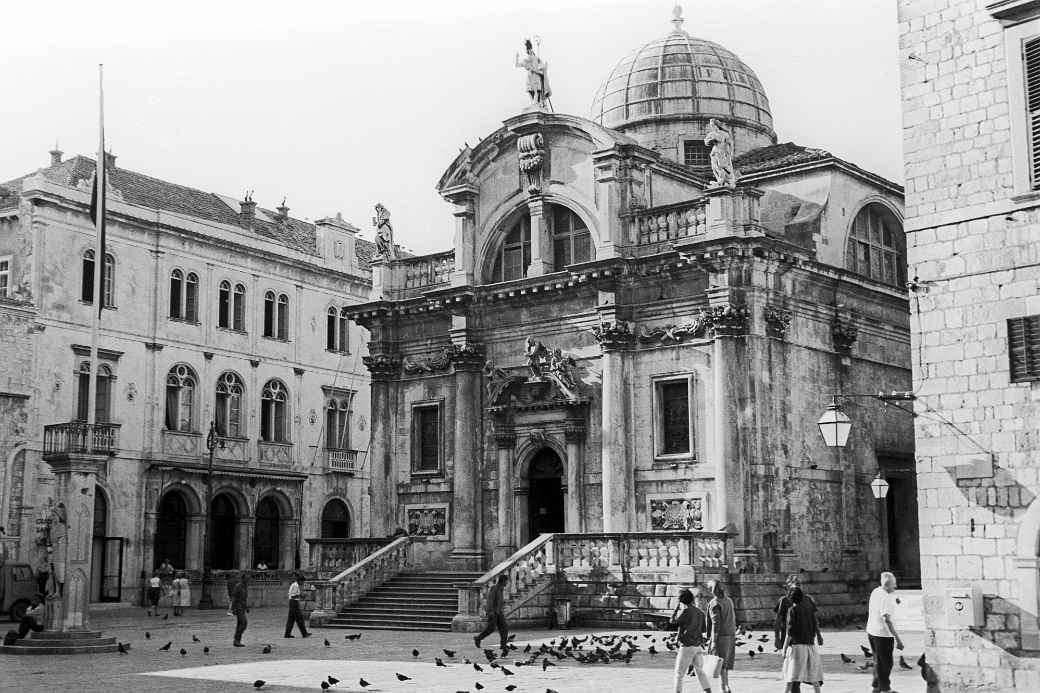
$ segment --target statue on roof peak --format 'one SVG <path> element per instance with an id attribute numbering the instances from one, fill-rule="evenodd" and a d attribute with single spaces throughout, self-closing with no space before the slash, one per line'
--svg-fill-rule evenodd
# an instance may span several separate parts
<path id="1" fill-rule="evenodd" d="M 551 106 L 550 98 L 552 94 L 547 74 L 548 63 L 538 56 L 530 39 L 525 39 L 525 55 L 522 59 L 517 53 L 516 58 L 516 67 L 525 69 L 527 73 L 526 89 L 531 99 L 531 106 L 540 110 L 544 110 L 547 103 Z"/>

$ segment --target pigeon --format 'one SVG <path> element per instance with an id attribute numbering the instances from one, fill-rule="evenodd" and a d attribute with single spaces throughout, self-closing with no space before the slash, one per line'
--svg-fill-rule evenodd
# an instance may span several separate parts
<path id="1" fill-rule="evenodd" d="M 501 667 L 502 673 L 506 676 L 511 676 L 515 673 L 505 667 Z"/>
<path id="2" fill-rule="evenodd" d="M 172 645 L 172 641 L 168 641 L 165 645 L 160 647 L 159 650 L 164 651 L 169 651 Z"/>
<path id="3" fill-rule="evenodd" d="M 372 685 L 363 678 L 360 678 L 359 683 L 359 685 L 363 688 L 365 688 Z"/>
<path id="4" fill-rule="evenodd" d="M 760 653 L 764 652 L 763 646 L 761 645 L 760 644 L 757 648 L 758 652 Z"/>
<path id="5" fill-rule="evenodd" d="M 350 634 L 345 636 L 345 639 L 353 641 L 359 639 L 363 636 L 362 635 L 361 633 L 356 633 L 354 634 Z"/>
<path id="6" fill-rule="evenodd" d="M 150 640 L 151 636 L 150 632 L 146 631 L 145 634 L 145 638 Z"/>
<path id="7" fill-rule="evenodd" d="M 869 662 L 862 665 L 856 667 L 858 670 L 863 671 L 871 670 L 872 666 Z"/>
<path id="8" fill-rule="evenodd" d="M 435 665 L 439 667 L 447 667 L 447 666 L 440 657 L 436 657 L 435 660 Z"/>
<path id="9" fill-rule="evenodd" d="M 758 638 L 759 641 L 764 642 L 768 642 L 769 638 L 768 634 L 764 634 Z"/>
<path id="10" fill-rule="evenodd" d="M 272 651 L 272 646 L 268 644 L 263 647 L 262 652 L 264 654 L 270 654 Z"/>
<path id="11" fill-rule="evenodd" d="M 326 680 L 325 682 L 324 680 L 320 682 L 320 686 L 323 691 L 327 691 L 330 687 L 330 685 Z"/>
<path id="12" fill-rule="evenodd" d="M 517 686 L 513 684 L 508 685 L 504 687 L 506 691 L 511 691 L 516 690 Z"/>
<path id="13" fill-rule="evenodd" d="M 194 634 L 192 634 L 192 642 L 197 643 L 201 642 L 201 640 Z"/>
<path id="14" fill-rule="evenodd" d="M 485 688 L 484 687 L 481 683 L 477 682 L 475 684 L 475 688 L 478 690 L 482 690 Z"/>
<path id="15" fill-rule="evenodd" d="M 870 658 L 874 656 L 871 650 L 864 646 L 860 645 L 860 648 L 866 658 Z"/>
<path id="16" fill-rule="evenodd" d="M 129 653 L 125 644 L 121 642 L 117 643 L 117 648 L 119 653 L 125 655 Z"/>
<path id="17" fill-rule="evenodd" d="M 324 646 L 326 647 L 330 647 L 331 645 L 331 644 L 327 638 L 325 639 L 324 640 Z"/>
<path id="18" fill-rule="evenodd" d="M 455 653 L 456 654 L 454 650 L 443 649 L 444 654 L 448 657 L 455 657 Z"/>
<path id="19" fill-rule="evenodd" d="M 546 693 L 559 693 L 555 689 L 547 688 L 545 692 Z"/>
<path id="20" fill-rule="evenodd" d="M 420 654 L 420 652 L 418 649 L 414 649 L 413 648 L 412 653 L 413 658 L 417 658 Z"/>
<path id="21" fill-rule="evenodd" d="M 657 654 L 657 651 L 653 645 L 651 645 L 647 650 L 649 654 L 653 656 Z"/>
<path id="22" fill-rule="evenodd" d="M 843 653 L 840 653 L 840 657 L 842 662 L 845 664 L 849 664 L 854 663 L 855 660 L 847 656 Z"/>
<path id="23" fill-rule="evenodd" d="M 164 614 L 163 617 L 163 621 L 168 620 L 169 616 L 169 614 Z"/>
<path id="24" fill-rule="evenodd" d="M 400 673 L 395 673 L 395 675 L 399 681 L 405 681 L 412 680 L 407 676 Z"/>
<path id="25" fill-rule="evenodd" d="M 755 652 L 754 650 L 749 650 L 748 652 L 748 656 L 752 658 L 754 657 L 756 653 Z"/>
<path id="26" fill-rule="evenodd" d="M 203 649 L 203 653 L 207 655 L 210 653 L 210 648 L 207 646 L 206 645 Z"/>
<path id="27" fill-rule="evenodd" d="M 331 675 L 327 676 L 327 680 L 330 685 L 334 685 L 338 683 L 339 683 L 339 679 L 336 678 Z"/>
<path id="28" fill-rule="evenodd" d="M 905 660 L 902 654 L 899 658 L 899 665 L 901 669 L 906 670 L 911 670 L 913 667 L 908 664 Z"/>
<path id="29" fill-rule="evenodd" d="M 926 665 L 926 658 L 925 654 L 922 654 L 916 663 L 918 667 L 923 667 L 925 663 Z"/>
<path id="30" fill-rule="evenodd" d="M 556 666 L 556 665 L 547 659 L 542 660 L 542 666 L 543 672 L 550 666 Z"/>
<path id="31" fill-rule="evenodd" d="M 475 662 L 473 664 L 474 669 L 479 672 L 483 672 L 484 670 L 480 665 Z"/>
<path id="32" fill-rule="evenodd" d="M 262 688 L 266 683 L 266 681 L 257 679 L 259 680 L 254 681 L 253 684 L 254 688 L 258 690 Z"/>
<path id="33" fill-rule="evenodd" d="M 182 657 L 186 655 L 187 653 L 186 649 L 185 648 L 181 648 L 179 651 L 179 652 Z"/>

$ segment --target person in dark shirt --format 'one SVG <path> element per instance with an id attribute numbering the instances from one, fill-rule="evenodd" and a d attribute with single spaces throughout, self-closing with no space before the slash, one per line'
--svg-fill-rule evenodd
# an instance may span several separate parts
<path id="1" fill-rule="evenodd" d="M 670 621 L 677 627 L 677 647 L 674 677 L 674 693 L 683 693 L 683 680 L 689 669 L 693 668 L 704 691 L 710 692 L 711 688 L 710 680 L 703 670 L 703 663 L 705 636 L 707 629 L 707 618 L 699 606 L 694 604 L 695 594 L 686 588 L 679 593 L 679 602 Z M 698 589 L 697 600 L 703 603 L 703 597 Z"/>
<path id="2" fill-rule="evenodd" d="M 20 620 L 18 631 L 18 639 L 25 638 L 30 631 L 36 632 L 40 632 L 44 630 L 45 611 L 42 594 L 37 594 L 33 598 L 23 617 Z"/>
<path id="3" fill-rule="evenodd" d="M 799 586 L 795 588 L 790 593 L 791 605 L 787 612 L 787 623 L 785 629 L 785 640 L 779 644 L 783 649 L 784 656 L 783 671 L 786 689 L 789 693 L 794 690 L 794 683 L 807 682 L 813 685 L 815 693 L 819 693 L 823 680 L 822 666 L 817 646 L 824 644 L 819 627 L 815 607 L 811 605 Z"/>
<path id="4" fill-rule="evenodd" d="M 508 626 L 504 612 L 504 590 L 509 578 L 506 573 L 501 573 L 489 593 L 485 607 L 487 618 L 487 624 L 483 631 L 473 638 L 475 644 L 479 649 L 482 640 L 498 629 L 501 647 L 503 654 L 508 653 Z"/>
<path id="5" fill-rule="evenodd" d="M 231 611 L 236 617 L 236 626 L 233 644 L 236 647 L 244 647 L 241 638 L 245 631 L 248 624 L 247 614 L 249 610 L 247 605 L 248 597 L 247 577 L 245 572 L 242 572 L 231 594 Z"/>
<path id="6" fill-rule="evenodd" d="M 736 631 L 735 606 L 731 598 L 727 595 L 724 587 L 720 581 L 713 581 L 708 585 L 713 597 L 709 603 L 708 610 L 708 630 L 710 635 L 708 651 L 723 660 L 721 675 L 723 693 L 730 693 L 729 679 L 728 672 L 733 669 L 735 662 L 735 641 Z"/>

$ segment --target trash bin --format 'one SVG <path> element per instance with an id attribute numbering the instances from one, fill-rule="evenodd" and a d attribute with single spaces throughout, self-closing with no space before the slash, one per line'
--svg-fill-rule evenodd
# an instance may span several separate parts
<path id="1" fill-rule="evenodd" d="M 571 618 L 571 609 L 572 605 L 570 600 L 566 599 L 556 599 L 554 602 L 554 607 L 557 623 L 560 628 L 568 628 Z"/>

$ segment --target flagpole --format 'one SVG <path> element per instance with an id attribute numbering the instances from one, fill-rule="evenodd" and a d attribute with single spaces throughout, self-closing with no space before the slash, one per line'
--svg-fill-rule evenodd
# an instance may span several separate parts
<path id="1" fill-rule="evenodd" d="M 97 195 L 95 222 L 96 239 L 94 257 L 92 317 L 90 351 L 90 368 L 87 409 L 88 413 L 86 449 L 88 453 L 93 453 L 96 440 L 94 427 L 97 422 L 97 401 L 98 380 L 101 371 L 98 359 L 98 343 L 104 270 L 105 260 L 102 234 L 105 221 L 105 200 L 107 169 L 105 161 L 103 74 L 103 65 L 98 64 L 99 88 L 99 140 L 95 184 Z"/>

